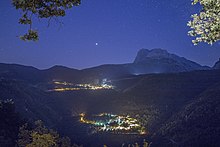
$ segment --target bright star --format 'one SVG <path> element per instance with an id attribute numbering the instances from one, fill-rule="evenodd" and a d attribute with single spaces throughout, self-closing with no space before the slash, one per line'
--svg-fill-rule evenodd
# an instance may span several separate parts
<path id="1" fill-rule="evenodd" d="M 96 46 L 98 46 L 98 43 L 95 43 Z"/>

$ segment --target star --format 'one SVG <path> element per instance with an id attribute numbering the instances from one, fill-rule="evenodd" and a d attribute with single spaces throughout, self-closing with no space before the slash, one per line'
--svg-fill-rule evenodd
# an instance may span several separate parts
<path id="1" fill-rule="evenodd" d="M 96 41 L 95 45 L 98 46 L 98 43 Z"/>

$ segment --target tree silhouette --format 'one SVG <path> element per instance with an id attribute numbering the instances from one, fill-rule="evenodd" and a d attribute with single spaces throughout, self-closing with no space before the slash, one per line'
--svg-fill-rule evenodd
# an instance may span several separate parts
<path id="1" fill-rule="evenodd" d="M 41 19 L 44 18 L 48 19 L 49 23 L 52 18 L 56 18 L 65 16 L 66 12 L 66 10 L 72 8 L 73 6 L 77 6 L 80 5 L 81 1 L 82 0 L 12 0 L 12 4 L 16 9 L 21 10 L 22 14 L 21 18 L 19 19 L 19 23 L 25 25 L 29 25 L 29 28 L 27 33 L 22 36 L 19 38 L 25 41 L 29 40 L 34 41 L 35 41 L 39 40 L 39 36 L 37 30 L 32 29 L 33 21 L 33 17 L 36 16 L 36 17 Z"/>

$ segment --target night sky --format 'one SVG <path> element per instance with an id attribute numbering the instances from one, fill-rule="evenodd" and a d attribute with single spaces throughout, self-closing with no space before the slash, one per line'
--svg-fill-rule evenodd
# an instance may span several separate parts
<path id="1" fill-rule="evenodd" d="M 67 11 L 67 15 L 59 20 L 64 24 L 62 25 L 53 20 L 48 28 L 47 20 L 35 20 L 33 28 L 37 28 L 41 39 L 37 42 L 22 42 L 17 36 L 24 34 L 29 27 L 18 24 L 18 20 L 21 15 L 19 11 L 15 10 L 12 6 L 9 0 L 0 0 L 0 61 L 2 63 L 14 63 L 33 66 L 42 69 L 48 68 L 55 65 L 62 65 L 79 69 L 105 64 L 117 64 L 133 62 L 138 50 L 142 48 L 150 49 L 155 48 L 160 48 L 165 49 L 172 53 L 179 55 L 203 65 L 213 66 L 220 56 L 220 43 L 218 42 L 211 46 L 203 43 L 195 46 L 191 43 L 191 37 L 187 35 L 189 29 L 186 24 L 192 14 L 199 11 L 199 6 L 191 6 L 191 0 L 82 0 L 82 4 Z"/>

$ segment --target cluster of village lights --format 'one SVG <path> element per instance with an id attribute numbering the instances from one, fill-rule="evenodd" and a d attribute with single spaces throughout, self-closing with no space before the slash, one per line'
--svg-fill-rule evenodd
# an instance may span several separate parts
<path id="1" fill-rule="evenodd" d="M 94 90 L 109 89 L 114 89 L 114 86 L 112 85 L 106 84 L 108 83 L 103 82 L 100 84 L 74 84 L 66 82 L 58 81 L 54 81 L 53 83 L 55 86 L 56 87 L 47 91 L 51 91 L 61 92 L 66 91 L 70 91 L 85 90 Z"/>
<path id="2" fill-rule="evenodd" d="M 88 119 L 85 113 L 82 113 L 79 115 L 80 117 L 79 121 L 82 123 L 88 124 L 93 126 L 97 132 L 103 131 L 108 132 L 120 134 L 142 134 L 140 135 L 146 134 L 145 128 L 142 126 L 140 124 L 137 119 L 133 118 L 128 115 L 124 116 L 111 114 L 107 113 L 102 113 L 98 115 L 93 115 L 92 118 L 94 119 Z"/>

